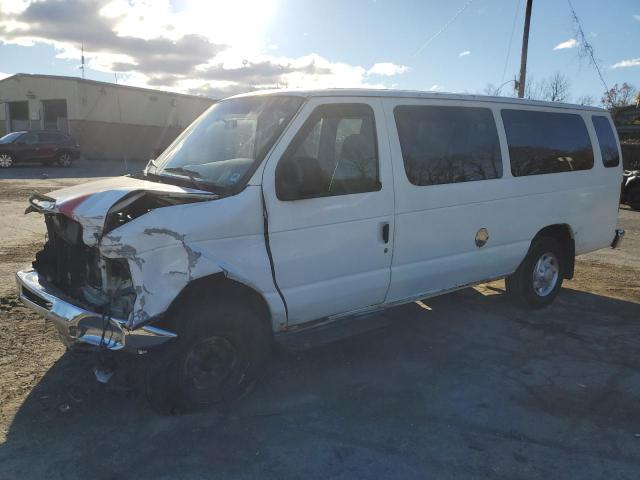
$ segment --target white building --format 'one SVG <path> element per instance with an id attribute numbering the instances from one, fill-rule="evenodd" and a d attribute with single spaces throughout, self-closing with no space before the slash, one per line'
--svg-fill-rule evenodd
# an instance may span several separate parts
<path id="1" fill-rule="evenodd" d="M 16 74 L 0 81 L 0 134 L 23 130 L 58 130 L 72 135 L 80 143 L 84 157 L 91 159 L 109 159 L 148 160 L 159 150 L 164 149 L 178 134 L 215 101 L 208 98 L 62 76 L 22 74 Z"/>

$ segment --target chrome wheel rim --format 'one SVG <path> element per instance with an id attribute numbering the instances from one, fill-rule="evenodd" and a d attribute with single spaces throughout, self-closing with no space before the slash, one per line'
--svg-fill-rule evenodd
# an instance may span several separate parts
<path id="1" fill-rule="evenodd" d="M 7 168 L 13 165 L 13 161 L 12 157 L 6 154 L 2 154 L 1 156 L 0 154 L 0 168 Z"/>
<path id="2" fill-rule="evenodd" d="M 70 155 L 66 154 L 64 154 L 59 157 L 59 164 L 62 166 L 67 167 L 71 165 L 71 159 Z"/>
<path id="3" fill-rule="evenodd" d="M 554 253 L 550 252 L 546 252 L 539 258 L 534 267 L 533 274 L 533 287 L 536 294 L 541 297 L 549 295 L 554 289 L 558 281 L 560 268 L 558 259 Z"/>

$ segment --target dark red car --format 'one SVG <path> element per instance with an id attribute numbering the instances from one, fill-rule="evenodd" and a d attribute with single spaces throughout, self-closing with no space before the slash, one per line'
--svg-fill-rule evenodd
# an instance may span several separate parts
<path id="1" fill-rule="evenodd" d="M 80 148 L 76 141 L 69 136 L 56 131 L 22 131 L 10 133 L 0 138 L 0 168 L 7 168 L 19 162 L 40 162 L 44 164 L 56 163 L 61 166 L 69 168 L 80 155 Z"/>

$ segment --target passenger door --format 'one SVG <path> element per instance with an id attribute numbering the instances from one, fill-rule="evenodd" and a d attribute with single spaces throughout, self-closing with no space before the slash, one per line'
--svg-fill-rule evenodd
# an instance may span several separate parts
<path id="1" fill-rule="evenodd" d="M 346 98 L 336 99 L 311 98 L 305 105 L 271 156 L 263 174 L 263 186 L 268 217 L 268 232 L 277 282 L 287 303 L 290 325 L 368 308 L 383 303 L 389 286 L 393 239 L 394 208 L 393 181 L 389 159 L 388 143 L 380 99 Z"/>
<path id="2" fill-rule="evenodd" d="M 391 285 L 387 301 L 391 303 L 435 293 L 506 274 L 520 261 L 524 245 L 514 245 L 516 215 L 504 190 L 502 177 L 511 175 L 503 167 L 504 152 L 499 140 L 501 128 L 497 128 L 493 110 L 482 103 L 410 99 L 385 99 L 385 105 L 393 162 L 396 197 L 396 233 Z"/>
<path id="3" fill-rule="evenodd" d="M 18 160 L 23 161 L 37 161 L 40 155 L 38 134 L 34 132 L 28 132 L 20 137 L 17 141 L 17 150 L 16 152 Z"/>

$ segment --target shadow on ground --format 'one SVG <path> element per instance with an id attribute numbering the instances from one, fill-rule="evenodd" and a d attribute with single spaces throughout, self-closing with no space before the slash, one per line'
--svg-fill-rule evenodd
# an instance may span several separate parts
<path id="1" fill-rule="evenodd" d="M 278 353 L 256 390 L 229 412 L 163 418 L 149 411 L 142 399 L 97 388 L 88 369 L 88 360 L 67 354 L 56 363 L 22 405 L 11 426 L 6 442 L 0 446 L 0 478 L 251 478 L 512 478 L 636 478 L 640 463 L 640 323 L 640 305 L 564 288 L 553 307 L 531 313 L 511 306 L 497 288 L 489 296 L 472 289 L 425 301 L 427 309 L 414 304 L 393 309 L 375 318 L 376 329 L 301 352 Z"/>

